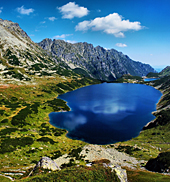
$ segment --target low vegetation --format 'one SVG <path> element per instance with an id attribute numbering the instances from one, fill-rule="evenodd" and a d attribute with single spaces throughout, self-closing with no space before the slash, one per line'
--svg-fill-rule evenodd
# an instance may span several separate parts
<path id="1" fill-rule="evenodd" d="M 37 175 L 24 180 L 23 180 L 24 182 L 26 181 L 30 182 L 35 181 L 33 182 L 51 181 L 56 182 L 61 181 L 80 182 L 84 181 L 85 182 L 89 181 L 90 182 L 101 182 L 105 181 L 116 182 L 120 182 L 120 181 L 115 173 L 116 172 L 111 172 L 111 168 L 107 168 L 103 167 L 104 166 L 100 164 L 96 164 L 91 167 L 79 166 L 74 166 L 65 168 L 60 171 L 48 173 L 49 172 L 44 173 L 41 175 Z M 37 174 L 38 172 L 39 174 L 42 172 L 37 170 Z"/>
<path id="2" fill-rule="evenodd" d="M 138 170 L 134 170 L 126 168 L 128 177 L 128 182 L 168 182 L 170 181 L 170 177 L 169 175 L 165 175 L 157 173 L 149 172 L 150 171 Z"/>
<path id="3" fill-rule="evenodd" d="M 113 82 L 115 83 L 144 83 L 143 78 L 139 76 L 134 76 L 127 74 L 128 75 L 124 75 L 119 78 L 118 79 Z"/>
<path id="4" fill-rule="evenodd" d="M 63 129 L 59 129 L 54 127 L 49 124 L 49 119 L 48 114 L 51 112 L 66 111 L 70 110 L 65 101 L 56 98 L 58 95 L 86 85 L 100 83 L 99 81 L 88 78 L 75 79 L 71 78 L 66 80 L 59 78 L 37 78 L 35 85 L 19 85 L 5 84 L 0 86 L 1 87 L 0 94 L 0 137 L 0 170 L 1 174 L 10 173 L 11 169 L 15 170 L 19 169 L 24 170 L 28 167 L 34 166 L 41 157 L 46 156 L 55 159 L 67 153 L 68 155 L 76 160 L 83 161 L 83 156 L 79 156 L 82 148 L 86 143 L 79 141 L 70 139 L 65 136 L 67 131 Z M 155 113 L 157 124 L 156 126 L 151 126 L 145 130 L 142 131 L 139 136 L 128 141 L 108 145 L 105 147 L 113 147 L 120 151 L 128 154 L 141 160 L 146 160 L 142 163 L 144 167 L 148 160 L 155 159 L 160 153 L 169 154 L 170 142 L 170 118 L 168 106 L 169 106 L 169 93 L 170 89 L 168 77 L 149 83 L 155 86 L 161 85 L 160 90 L 164 92 L 164 96 L 160 101 L 158 105 L 159 111 Z M 61 181 L 63 180 L 74 179 L 71 181 L 104 181 L 113 179 L 118 180 L 113 173 L 110 173 L 110 170 L 97 164 L 91 168 L 80 166 L 78 168 L 74 160 L 66 165 L 62 165 L 63 169 L 61 171 L 49 173 L 45 171 L 39 175 L 24 179 L 24 181 L 49 181 L 53 179 Z M 168 181 L 170 177 L 144 171 L 127 169 L 129 181 L 146 181 L 149 179 L 153 179 L 150 181 Z M 138 79 L 138 83 L 142 83 L 142 80 L 135 77 L 131 78 L 128 74 L 123 77 L 123 81 L 131 82 Z M 10 179 L 0 176 L 1 181 L 7 181 Z M 166 155 L 160 159 L 167 161 L 168 159 Z M 16 175 L 14 179 L 19 179 L 22 177 Z M 74 172 L 74 178 L 70 177 Z"/>
<path id="5" fill-rule="evenodd" d="M 170 100 L 169 96 L 170 94 L 170 76 L 167 76 L 155 81 L 148 83 L 146 83 L 156 87 L 160 86 L 159 87 L 160 91 L 162 91 L 163 95 L 157 106 L 158 111 L 154 113 L 155 117 L 156 117 L 153 123 L 152 123 L 146 127 L 145 127 L 143 131 L 141 131 L 139 136 L 128 141 L 118 143 L 110 146 L 110 147 L 114 147 L 118 149 L 120 151 L 122 151 L 131 155 L 141 160 L 145 160 L 147 161 L 151 159 L 152 158 L 156 158 L 159 154 L 160 153 L 165 152 L 169 152 L 170 146 L 170 108 L 169 110 Z M 169 160 L 167 157 L 167 161 Z"/>
<path id="6" fill-rule="evenodd" d="M 50 112 L 54 112 L 62 110 L 67 111 L 70 109 L 63 100 L 57 98 L 58 95 L 77 88 L 91 84 L 101 83 L 99 81 L 87 78 L 81 78 L 77 80 L 69 78 L 66 82 L 60 78 L 37 78 L 36 85 L 16 85 L 8 84 L 0 85 L 1 89 L 0 90 L 0 137 L 0 168 L 1 174 L 8 172 L 12 169 L 20 169 L 24 168 L 28 166 L 35 165 L 39 161 L 41 157 L 46 156 L 50 157 L 54 159 L 66 153 L 69 153 L 73 155 L 74 151 L 85 145 L 85 143 L 80 141 L 76 141 L 72 142 L 72 140 L 66 137 L 66 130 L 60 129 L 54 127 L 49 124 L 49 119 L 48 115 Z"/>

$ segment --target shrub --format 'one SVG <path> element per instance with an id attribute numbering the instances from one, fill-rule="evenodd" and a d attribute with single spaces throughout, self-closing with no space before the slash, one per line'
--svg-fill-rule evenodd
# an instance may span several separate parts
<path id="1" fill-rule="evenodd" d="M 53 140 L 47 137 L 42 137 L 38 139 L 37 140 L 37 141 L 44 142 L 49 142 L 51 144 L 58 143 Z"/>
<path id="2" fill-rule="evenodd" d="M 32 145 L 34 141 L 33 138 L 29 137 L 16 138 L 12 138 L 8 137 L 1 141 L 0 149 L 0 153 L 3 154 L 7 152 L 12 152 L 18 148 L 16 147 L 25 147 L 27 145 Z"/>

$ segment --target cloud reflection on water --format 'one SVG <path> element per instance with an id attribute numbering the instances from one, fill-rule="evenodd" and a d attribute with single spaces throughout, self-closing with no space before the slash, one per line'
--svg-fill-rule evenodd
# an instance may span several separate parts
<path id="1" fill-rule="evenodd" d="M 59 98 L 67 101 L 71 111 L 67 112 L 53 113 L 55 112 L 49 114 L 50 119 L 50 123 L 55 126 L 61 128 L 68 130 L 68 136 L 74 139 L 79 139 L 91 143 L 102 144 L 106 144 L 115 141 L 122 141 L 136 136 L 144 125 L 155 117 L 151 113 L 156 107 L 156 103 L 161 94 L 158 90 L 144 85 L 126 84 L 102 84 L 100 85 L 94 85 L 89 87 L 85 87 L 59 96 Z M 100 141 L 97 141 L 97 138 L 100 138 Z"/>

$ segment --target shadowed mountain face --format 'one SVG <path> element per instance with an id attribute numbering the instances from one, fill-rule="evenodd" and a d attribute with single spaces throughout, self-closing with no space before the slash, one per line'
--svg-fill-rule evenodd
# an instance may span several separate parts
<path id="1" fill-rule="evenodd" d="M 86 71 L 86 74 L 92 77 L 102 80 L 112 81 L 113 80 L 120 77 L 125 74 L 130 74 L 136 76 L 144 76 L 148 74 L 150 72 L 155 72 L 155 71 L 150 65 L 141 63 L 142 62 L 137 62 L 132 60 L 127 56 L 122 53 L 117 51 L 113 49 L 107 50 L 99 46 L 95 47 L 94 48 L 92 44 L 85 43 L 87 42 L 81 43 L 76 43 L 74 44 L 68 43 L 62 40 L 57 40 L 45 39 L 41 42 L 37 44 L 40 46 L 49 53 L 51 53 L 55 58 L 55 56 L 59 57 L 64 61 L 73 69 L 76 71 L 78 70 L 83 73 Z"/>

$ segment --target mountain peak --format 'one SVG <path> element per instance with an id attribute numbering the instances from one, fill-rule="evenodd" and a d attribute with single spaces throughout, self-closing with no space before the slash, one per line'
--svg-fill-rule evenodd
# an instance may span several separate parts
<path id="1" fill-rule="evenodd" d="M 54 40 L 50 44 L 43 40 L 43 41 L 37 44 L 40 46 L 55 57 L 55 56 L 59 57 L 66 63 L 71 67 L 82 69 L 82 72 L 86 71 L 87 74 L 94 78 L 102 80 L 110 81 L 118 78 L 125 74 L 130 74 L 134 76 L 144 76 L 148 73 L 151 72 L 155 72 L 155 71 L 150 65 L 144 64 L 143 63 L 131 60 L 127 55 L 125 55 L 121 52 L 119 52 L 114 49 L 107 50 L 100 46 L 94 47 L 93 45 L 86 42 L 80 43 L 71 44 L 66 42 L 63 40 Z"/>

